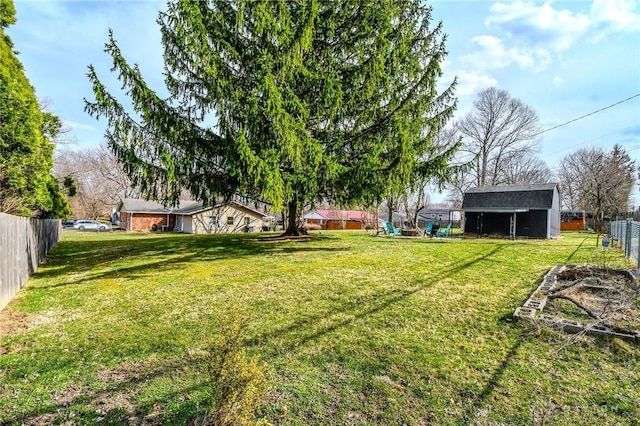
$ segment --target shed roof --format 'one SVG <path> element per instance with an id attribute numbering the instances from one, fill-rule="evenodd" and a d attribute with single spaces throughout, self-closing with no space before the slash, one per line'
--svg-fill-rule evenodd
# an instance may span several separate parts
<path id="1" fill-rule="evenodd" d="M 557 191 L 557 184 L 553 183 L 546 183 L 545 184 L 511 185 L 481 187 L 471 188 L 465 193 L 461 210 L 468 211 L 479 211 L 479 209 L 513 211 L 517 209 L 552 209 L 554 192 Z"/>

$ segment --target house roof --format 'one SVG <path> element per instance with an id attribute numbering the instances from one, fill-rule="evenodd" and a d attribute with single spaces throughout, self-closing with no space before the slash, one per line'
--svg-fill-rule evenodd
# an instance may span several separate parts
<path id="1" fill-rule="evenodd" d="M 117 210 L 132 213 L 159 214 L 169 214 L 186 215 L 188 216 L 205 211 L 221 207 L 222 204 L 206 207 L 201 203 L 194 201 L 180 200 L 178 206 L 174 207 L 165 207 L 161 204 L 153 201 L 138 199 L 122 199 Z M 261 217 L 265 215 L 256 210 L 236 202 L 232 202 L 227 203 L 229 204 Z"/>
<path id="2" fill-rule="evenodd" d="M 239 209 L 241 209 L 253 214 L 262 218 L 266 217 L 265 213 L 261 212 L 260 211 L 239 203 L 233 201 L 228 203 L 229 204 L 234 206 Z M 220 206 L 215 206 L 218 207 Z"/>
<path id="3" fill-rule="evenodd" d="M 174 213 L 180 210 L 186 210 L 198 206 L 202 206 L 201 204 L 194 201 L 180 200 L 178 206 L 172 208 L 163 206 L 162 204 L 151 200 L 135 199 L 122 199 L 120 202 L 117 210 L 132 213 L 164 214 Z"/>
<path id="4" fill-rule="evenodd" d="M 465 193 L 461 210 L 466 211 L 500 211 L 505 212 L 524 211 L 527 209 L 550 209 L 553 204 L 553 199 L 554 191 L 557 191 L 557 184 L 553 183 L 546 183 L 546 184 L 512 185 L 481 187 L 471 188 Z"/>
<path id="5" fill-rule="evenodd" d="M 319 220 L 324 219 L 328 219 L 327 217 L 322 215 L 315 211 L 310 211 L 303 215 L 303 218 L 306 219 L 314 219 Z"/>

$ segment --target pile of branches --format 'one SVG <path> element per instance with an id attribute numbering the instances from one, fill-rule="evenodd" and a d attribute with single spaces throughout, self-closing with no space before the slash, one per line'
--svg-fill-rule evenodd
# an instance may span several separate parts
<path id="1" fill-rule="evenodd" d="M 546 292 L 549 307 L 561 308 L 553 302 L 561 300 L 573 305 L 594 321 L 594 325 L 605 326 L 616 332 L 640 336 L 640 283 L 629 271 L 582 266 L 565 269 L 557 275 L 557 285 Z"/>

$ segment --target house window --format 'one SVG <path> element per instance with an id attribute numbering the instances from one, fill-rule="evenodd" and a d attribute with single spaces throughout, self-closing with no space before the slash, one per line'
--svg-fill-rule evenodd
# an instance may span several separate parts
<path id="1" fill-rule="evenodd" d="M 233 225 L 234 223 L 234 217 L 232 216 L 228 216 L 227 219 L 227 225 Z"/>
<path id="2" fill-rule="evenodd" d="M 209 222 L 210 226 L 217 226 L 219 225 L 218 220 L 218 216 L 214 216 L 216 215 L 212 216 L 209 216 Z"/>
<path id="3" fill-rule="evenodd" d="M 248 224 L 249 226 L 251 221 L 250 217 L 244 217 L 244 225 L 248 226 Z"/>

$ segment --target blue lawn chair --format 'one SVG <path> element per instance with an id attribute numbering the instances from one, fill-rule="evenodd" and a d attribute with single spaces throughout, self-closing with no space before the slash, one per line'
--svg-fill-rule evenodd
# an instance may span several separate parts
<path id="1" fill-rule="evenodd" d="M 396 236 L 401 235 L 401 229 L 396 229 L 393 224 L 393 223 L 388 221 L 383 224 L 383 225 L 390 236 Z"/>
<path id="2" fill-rule="evenodd" d="M 424 228 L 423 229 L 423 236 L 429 236 L 431 237 L 433 233 L 434 222 L 428 222 L 427 226 Z"/>

